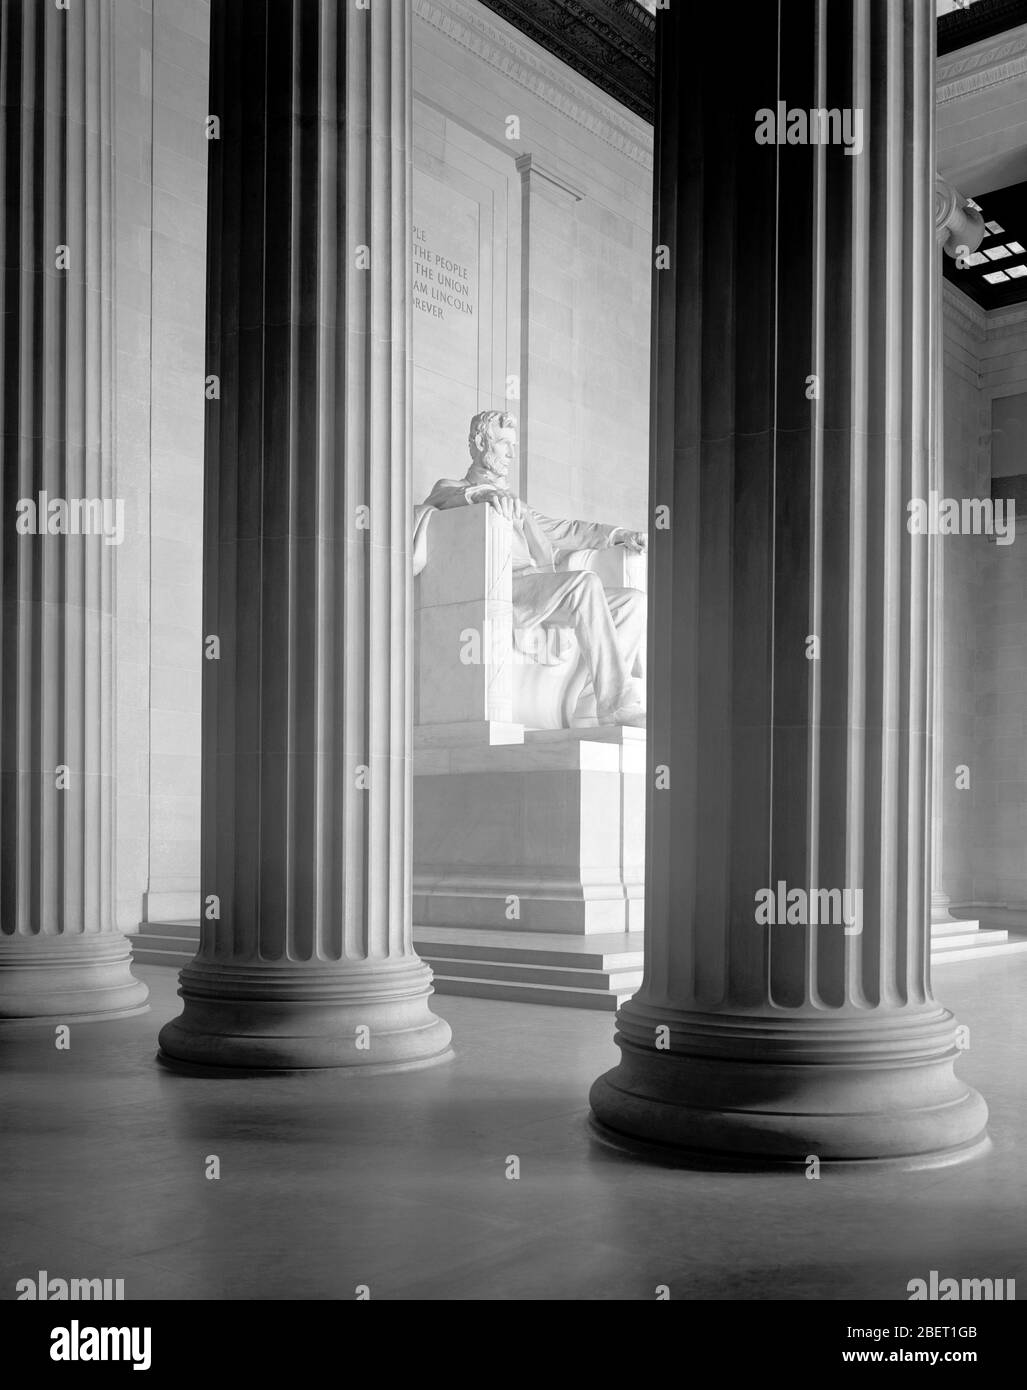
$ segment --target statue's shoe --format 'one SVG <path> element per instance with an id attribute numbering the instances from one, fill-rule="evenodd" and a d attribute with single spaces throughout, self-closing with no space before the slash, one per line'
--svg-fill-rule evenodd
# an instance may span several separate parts
<path id="1" fill-rule="evenodd" d="M 646 728 L 646 710 L 643 704 L 637 702 L 623 705 L 611 714 L 598 720 L 599 724 L 605 726 L 617 726 L 641 728 Z"/>

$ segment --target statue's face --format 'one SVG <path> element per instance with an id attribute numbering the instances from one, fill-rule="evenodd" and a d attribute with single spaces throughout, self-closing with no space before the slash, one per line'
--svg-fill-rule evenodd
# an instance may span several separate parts
<path id="1" fill-rule="evenodd" d="M 516 430 L 511 427 L 498 429 L 493 433 L 491 446 L 486 455 L 486 462 L 491 471 L 504 478 L 507 477 L 516 457 L 517 441 Z"/>

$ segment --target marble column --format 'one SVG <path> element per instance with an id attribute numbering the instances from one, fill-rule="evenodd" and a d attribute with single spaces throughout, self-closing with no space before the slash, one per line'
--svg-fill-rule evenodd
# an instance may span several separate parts
<path id="1" fill-rule="evenodd" d="M 213 0 L 210 113 L 220 122 L 210 146 L 208 248 L 208 374 L 219 382 L 208 411 L 205 466 L 204 670 L 201 871 L 204 912 L 200 950 L 180 976 L 183 1013 L 160 1032 L 161 1054 L 180 1063 L 266 1069 L 333 1067 L 380 1069 L 421 1066 L 449 1056 L 450 1029 L 430 1011 L 431 972 L 413 951 L 411 925 L 411 474 L 410 387 L 411 10 L 404 0 L 372 0 L 368 9 L 329 0 Z"/>
<path id="2" fill-rule="evenodd" d="M 659 11 L 655 238 L 668 268 L 654 271 L 651 507 L 668 509 L 652 528 L 645 972 L 642 988 L 617 1014 L 621 1063 L 594 1083 L 591 1100 L 599 1133 L 615 1142 L 702 1161 L 773 1162 L 893 1160 L 916 1165 L 953 1161 L 985 1148 L 986 1104 L 956 1074 L 956 1022 L 931 994 L 929 963 L 930 712 L 928 666 L 931 605 L 928 538 L 907 532 L 907 502 L 927 496 L 932 399 L 934 22 L 931 0 L 795 0 L 747 10 L 744 56 L 732 40 L 737 17 L 725 6 Z M 833 131 L 847 143 L 782 142 L 817 108 L 863 113 Z M 757 142 L 761 108 L 780 120 L 782 144 Z M 767 889 L 777 901 L 780 884 L 793 919 L 768 924 Z M 696 52 L 733 54 L 730 72 L 688 60 Z"/>
<path id="3" fill-rule="evenodd" d="M 933 602 L 931 675 L 934 744 L 931 839 L 931 917 L 933 924 L 956 921 L 949 910 L 951 899 L 944 887 L 944 815 L 946 800 L 953 792 L 955 768 L 949 765 L 945 745 L 944 547 L 941 536 L 933 539 Z M 942 252 L 954 259 L 974 253 L 986 234 L 982 214 L 946 180 L 937 175 L 935 182 L 935 239 Z M 934 322 L 932 338 L 935 397 L 933 417 L 932 486 L 941 497 L 949 495 L 945 482 L 944 447 L 944 327 L 942 301 L 944 280 L 939 256 L 936 251 Z"/>
<path id="4" fill-rule="evenodd" d="M 131 975 L 129 941 L 115 928 L 114 575 L 117 508 L 113 416 L 114 407 L 111 0 L 91 0 L 65 10 L 34 0 L 0 0 L 0 183 L 4 192 L 0 227 L 0 402 L 3 455 L 2 548 L 2 677 L 0 681 L 0 1021 L 105 1019 L 145 1010 L 148 989 Z"/>

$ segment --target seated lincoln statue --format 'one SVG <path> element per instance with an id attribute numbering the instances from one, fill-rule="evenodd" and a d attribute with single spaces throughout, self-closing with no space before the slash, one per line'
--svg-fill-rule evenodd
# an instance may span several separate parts
<path id="1" fill-rule="evenodd" d="M 599 576 L 589 570 L 560 568 L 572 552 L 621 545 L 638 554 L 646 550 L 646 533 L 596 523 L 554 519 L 540 514 L 511 493 L 508 481 L 517 446 L 516 419 L 509 414 L 491 409 L 475 415 L 471 422 L 468 441 L 472 464 L 463 478 L 438 480 L 422 508 L 446 509 L 477 504 L 490 506 L 513 523 L 512 592 L 514 627 L 522 633 L 541 626 L 572 628 L 591 679 L 598 724 L 645 727 L 645 665 L 646 597 L 633 588 L 605 588 Z"/>

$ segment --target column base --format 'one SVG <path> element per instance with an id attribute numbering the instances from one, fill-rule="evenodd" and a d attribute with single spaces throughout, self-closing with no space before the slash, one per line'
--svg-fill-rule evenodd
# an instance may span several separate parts
<path id="1" fill-rule="evenodd" d="M 932 891 L 931 902 L 931 924 L 949 924 L 955 921 L 950 912 L 951 896 L 939 889 Z"/>
<path id="2" fill-rule="evenodd" d="M 179 992 L 183 1000 L 183 1013 L 159 1031 L 160 1061 L 179 1069 L 275 1071 L 335 1068 L 374 1073 L 416 1069 L 451 1059 L 451 1027 L 428 1008 L 432 974 L 417 957 L 397 963 L 382 960 L 341 963 L 259 962 L 251 965 L 198 960 L 181 970 Z"/>
<path id="3" fill-rule="evenodd" d="M 120 932 L 110 932 L 69 935 L 0 935 L 0 1026 L 55 1022 L 103 1021 L 136 1015 L 148 1011 L 148 987 L 131 975 L 131 945 Z"/>
<path id="4" fill-rule="evenodd" d="M 740 1153 L 694 1150 L 670 1144 L 648 1142 L 624 1135 L 607 1127 L 593 1115 L 588 1119 L 590 1132 L 603 1146 L 627 1157 L 644 1160 L 658 1166 L 703 1171 L 761 1172 L 790 1170 L 805 1171 L 809 1164 L 809 1153 L 801 1158 L 779 1158 Z M 983 1138 L 965 1146 L 939 1153 L 918 1154 L 890 1158 L 828 1159 L 818 1155 L 823 1167 L 832 1170 L 875 1170 L 889 1169 L 906 1172 L 940 1169 L 982 1157 L 994 1147 L 990 1138 L 986 1133 Z"/>
<path id="5" fill-rule="evenodd" d="M 987 1107 L 981 1096 L 956 1076 L 955 1021 L 947 1011 L 862 1020 L 794 1017 L 789 1021 L 739 1016 L 680 1015 L 633 1001 L 619 1015 L 622 1062 L 595 1082 L 590 1098 L 598 1134 L 638 1153 L 718 1165 L 786 1166 L 804 1164 L 814 1155 L 823 1163 L 889 1162 L 919 1168 L 963 1161 L 987 1151 Z M 656 1026 L 670 1026 L 670 1047 L 664 1052 L 654 1048 Z"/>

